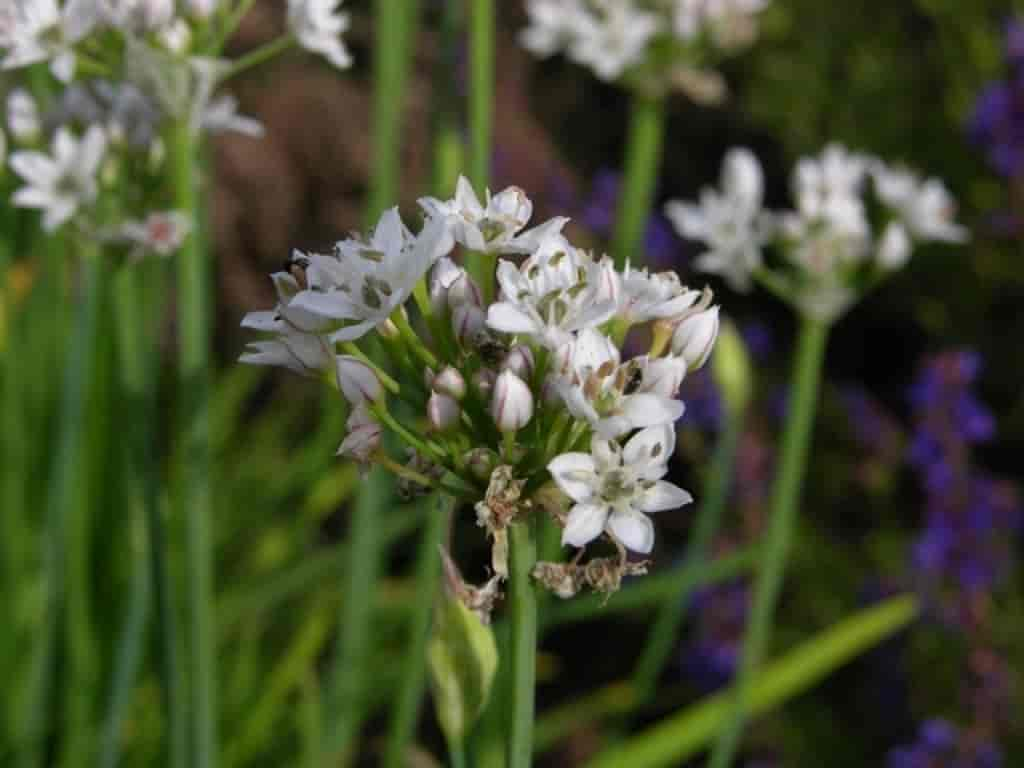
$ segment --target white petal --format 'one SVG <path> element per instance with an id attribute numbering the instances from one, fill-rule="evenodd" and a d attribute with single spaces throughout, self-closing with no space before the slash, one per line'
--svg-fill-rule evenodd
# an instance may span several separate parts
<path id="1" fill-rule="evenodd" d="M 55 184 L 60 175 L 60 170 L 50 157 L 40 152 L 30 151 L 20 151 L 12 154 L 9 159 L 9 163 L 12 169 L 27 182 L 34 185 L 43 187 Z"/>
<path id="2" fill-rule="evenodd" d="M 653 548 L 654 538 L 654 530 L 652 522 L 644 514 L 636 514 L 617 512 L 611 515 L 606 523 L 611 534 L 617 538 L 626 548 L 634 552 L 645 554 L 649 553 Z"/>
<path id="3" fill-rule="evenodd" d="M 659 426 L 652 426 L 642 430 L 632 437 L 625 445 L 623 451 L 624 464 L 666 463 L 674 453 L 675 443 L 675 432 L 672 426 L 667 424 Z"/>
<path id="4" fill-rule="evenodd" d="M 579 548 L 584 546 L 602 534 L 608 515 L 608 507 L 603 504 L 577 504 L 570 510 L 562 536 L 562 545 L 569 545 Z"/>
<path id="5" fill-rule="evenodd" d="M 654 427 L 658 425 L 673 424 L 683 415 L 685 407 L 682 401 L 652 393 L 639 393 L 625 397 L 622 403 L 622 413 L 630 422 L 634 428 Z"/>
<path id="6" fill-rule="evenodd" d="M 643 511 L 648 513 L 676 509 L 692 502 L 693 498 L 690 493 L 667 481 L 657 481 L 652 487 L 643 493 L 639 500 L 638 506 Z"/>
<path id="7" fill-rule="evenodd" d="M 592 498 L 597 480 L 595 463 L 593 457 L 584 453 L 575 452 L 559 455 L 548 464 L 547 469 L 560 489 L 576 502 L 585 502 Z"/>
<path id="8" fill-rule="evenodd" d="M 241 323 L 241 327 L 254 330 L 267 332 L 278 331 L 282 329 L 283 324 L 275 311 L 256 311 L 245 314 Z"/>
<path id="9" fill-rule="evenodd" d="M 291 301 L 288 306 L 288 310 L 301 310 L 322 318 L 339 319 L 359 319 L 359 313 L 342 292 L 325 293 L 307 290 L 299 293 Z"/>
<path id="10" fill-rule="evenodd" d="M 525 312 L 515 305 L 509 302 L 498 302 L 489 307 L 487 315 L 487 324 L 493 329 L 507 333 L 516 333 L 531 334 L 537 332 L 537 327 L 533 319 Z"/>
<path id="11" fill-rule="evenodd" d="M 351 403 L 356 405 L 367 400 L 378 401 L 383 398 L 383 388 L 375 372 L 368 366 L 356 358 L 345 355 L 337 356 L 337 370 L 338 382 L 346 399 Z"/>

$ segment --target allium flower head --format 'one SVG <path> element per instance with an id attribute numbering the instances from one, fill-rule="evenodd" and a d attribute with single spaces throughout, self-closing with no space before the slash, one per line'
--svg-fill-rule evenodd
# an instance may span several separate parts
<path id="1" fill-rule="evenodd" d="M 54 231 L 73 217 L 80 208 L 94 202 L 98 193 L 97 175 L 106 147 L 106 136 L 101 128 L 94 126 L 88 129 L 82 138 L 78 139 L 66 128 L 59 129 L 54 136 L 50 154 L 25 150 L 13 153 L 10 158 L 10 166 L 27 184 L 15 192 L 12 200 L 15 205 L 43 210 L 43 227 L 48 231 Z"/>

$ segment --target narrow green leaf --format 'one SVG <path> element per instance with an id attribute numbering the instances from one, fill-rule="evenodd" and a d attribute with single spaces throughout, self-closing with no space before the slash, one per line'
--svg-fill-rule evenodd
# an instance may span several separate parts
<path id="1" fill-rule="evenodd" d="M 918 616 L 919 608 L 915 597 L 905 595 L 892 598 L 880 604 L 864 610 L 821 633 L 761 670 L 753 682 L 748 712 L 753 715 L 763 714 L 809 689 L 849 661 L 910 624 Z M 653 768 L 679 765 L 706 747 L 729 718 L 733 692 L 732 688 L 710 697 L 619 744 L 602 752 L 589 764 L 589 768 Z"/>

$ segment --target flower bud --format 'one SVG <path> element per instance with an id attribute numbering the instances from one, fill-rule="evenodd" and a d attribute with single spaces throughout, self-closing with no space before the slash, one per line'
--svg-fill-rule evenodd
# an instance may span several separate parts
<path id="1" fill-rule="evenodd" d="M 545 408 L 553 409 L 561 407 L 565 404 L 561 394 L 558 377 L 554 375 L 550 375 L 546 377 L 542 386 L 541 397 Z"/>
<path id="2" fill-rule="evenodd" d="M 399 330 L 391 319 L 387 318 L 377 326 L 376 330 L 379 335 L 385 339 L 391 341 L 398 339 L 401 335 Z"/>
<path id="3" fill-rule="evenodd" d="M 441 393 L 449 396 L 457 401 L 462 400 L 466 393 L 466 383 L 464 378 L 458 370 L 448 365 L 433 380 L 431 386 L 435 392 Z"/>
<path id="4" fill-rule="evenodd" d="M 879 245 L 877 253 L 877 259 L 880 266 L 886 269 L 898 269 L 903 267 L 909 259 L 911 248 L 910 238 L 905 227 L 897 222 L 890 222 L 886 227 Z"/>
<path id="5" fill-rule="evenodd" d="M 453 309 L 465 304 L 471 305 L 481 309 L 483 305 L 482 293 L 478 285 L 467 272 L 463 271 L 453 282 L 448 291 L 448 306 Z"/>
<path id="6" fill-rule="evenodd" d="M 521 378 L 528 381 L 533 377 L 534 369 L 535 365 L 534 356 L 531 349 L 525 345 L 517 345 L 508 352 L 503 363 L 503 369 L 511 371 Z"/>
<path id="7" fill-rule="evenodd" d="M 41 129 L 41 121 L 37 105 L 34 99 L 28 91 L 22 88 L 15 88 L 7 96 L 7 127 L 13 139 L 18 142 L 32 142 L 38 137 Z"/>
<path id="8" fill-rule="evenodd" d="M 719 306 L 714 306 L 689 316 L 681 322 L 674 332 L 672 343 L 672 352 L 686 362 L 688 369 L 692 371 L 701 367 L 709 356 L 717 336 L 719 328 Z"/>
<path id="9" fill-rule="evenodd" d="M 485 448 L 475 448 L 465 454 L 464 459 L 466 466 L 475 478 L 482 481 L 488 480 L 498 463 L 498 457 L 492 450 Z"/>
<path id="10" fill-rule="evenodd" d="M 534 406 L 533 395 L 528 385 L 511 371 L 505 370 L 497 377 L 491 399 L 491 414 L 500 432 L 514 432 L 526 426 L 532 417 Z"/>
<path id="11" fill-rule="evenodd" d="M 677 357 L 649 358 L 643 370 L 640 391 L 648 392 L 669 398 L 675 398 L 678 394 L 680 386 L 687 370 L 687 364 L 684 359 Z"/>
<path id="12" fill-rule="evenodd" d="M 432 310 L 435 315 L 441 315 L 445 312 L 449 305 L 448 297 L 450 288 L 459 277 L 465 274 L 464 270 L 447 257 L 442 257 L 432 269 L 429 285 L 429 297 Z"/>
<path id="13" fill-rule="evenodd" d="M 364 463 L 381 447 L 382 428 L 379 423 L 374 420 L 366 407 L 365 403 L 361 403 L 351 412 L 346 425 L 349 432 L 339 447 L 337 455 L 345 456 Z"/>
<path id="14" fill-rule="evenodd" d="M 489 400 L 494 387 L 497 375 L 493 370 L 486 368 L 482 368 L 475 373 L 472 378 L 472 385 L 476 393 L 484 400 Z"/>
<path id="15" fill-rule="evenodd" d="M 358 405 L 367 401 L 378 402 L 383 400 L 384 392 L 383 387 L 375 372 L 370 366 L 354 357 L 340 354 L 337 358 L 337 381 L 345 397 L 352 405 Z"/>
<path id="16" fill-rule="evenodd" d="M 455 307 L 452 314 L 452 326 L 454 334 L 461 344 L 466 344 L 470 342 L 485 328 L 486 316 L 481 308 L 472 304 L 464 303 Z"/>
<path id="17" fill-rule="evenodd" d="M 458 402 L 451 396 L 434 391 L 427 402 L 427 418 L 432 429 L 439 432 L 444 432 L 450 430 L 458 424 L 461 416 L 461 409 Z"/>

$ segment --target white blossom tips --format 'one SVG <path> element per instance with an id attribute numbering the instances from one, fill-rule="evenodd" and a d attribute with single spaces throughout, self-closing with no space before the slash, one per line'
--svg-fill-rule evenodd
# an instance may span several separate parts
<path id="1" fill-rule="evenodd" d="M 348 15 L 337 10 L 343 0 L 288 0 L 288 23 L 299 44 L 307 50 L 323 56 L 334 66 L 340 69 L 348 68 L 353 62 L 340 36 L 350 27 Z"/>

